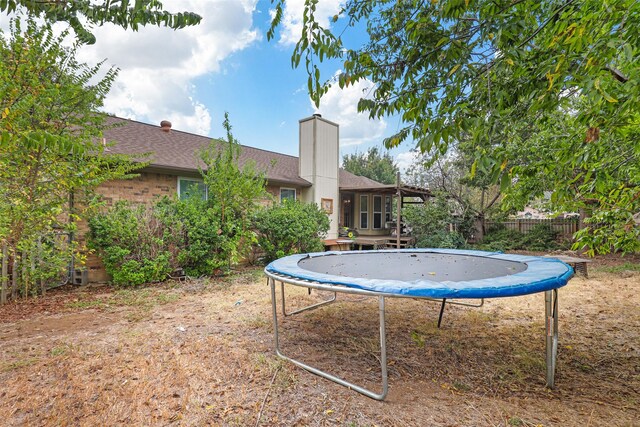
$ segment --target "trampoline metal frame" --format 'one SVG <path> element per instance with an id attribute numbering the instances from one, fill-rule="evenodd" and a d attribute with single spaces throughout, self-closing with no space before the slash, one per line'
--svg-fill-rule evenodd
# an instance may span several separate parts
<path id="1" fill-rule="evenodd" d="M 344 386 L 376 400 L 384 400 L 388 392 L 387 354 L 386 343 L 385 298 L 409 298 L 424 299 L 434 301 L 442 301 L 441 315 L 446 299 L 442 300 L 428 297 L 420 297 L 370 291 L 338 285 L 325 284 L 266 271 L 267 283 L 271 289 L 272 311 L 274 330 L 275 351 L 277 356 L 299 367 L 319 376 Z M 280 347 L 276 294 L 276 281 L 280 282 L 281 288 L 281 306 L 284 317 L 291 316 L 306 311 L 318 308 L 336 301 L 338 292 L 349 294 L 363 295 L 378 298 L 380 357 L 380 362 L 382 389 L 380 394 L 321 370 L 284 354 Z M 558 344 L 558 289 L 545 290 L 545 320 L 546 340 L 545 351 L 546 373 L 546 384 L 550 389 L 555 387 L 555 373 Z M 334 296 L 329 299 L 286 313 L 284 284 L 331 292 Z M 484 303 L 484 297 L 479 304 L 472 304 L 454 301 L 446 303 L 476 307 L 481 307 Z"/>

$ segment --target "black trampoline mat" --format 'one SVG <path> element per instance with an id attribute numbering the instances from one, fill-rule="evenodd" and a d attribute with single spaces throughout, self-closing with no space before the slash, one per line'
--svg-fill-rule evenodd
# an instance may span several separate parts
<path id="1" fill-rule="evenodd" d="M 420 280 L 428 280 L 436 282 L 451 281 L 457 282 L 502 277 L 525 271 L 528 267 L 525 263 L 472 255 L 420 252 L 403 252 L 384 251 L 380 252 L 362 252 L 333 255 L 327 255 L 301 259 L 297 264 L 300 268 L 313 272 L 337 276 L 381 280 L 393 280 L 409 282 Z"/>

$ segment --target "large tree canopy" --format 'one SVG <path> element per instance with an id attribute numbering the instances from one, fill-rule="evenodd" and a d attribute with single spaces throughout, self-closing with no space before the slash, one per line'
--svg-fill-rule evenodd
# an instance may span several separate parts
<path id="1" fill-rule="evenodd" d="M 0 33 L 0 242 L 7 247 L 10 260 L 22 257 L 23 265 L 27 265 L 23 254 L 33 254 L 35 245 L 43 238 L 49 238 L 61 226 L 67 226 L 66 231 L 73 232 L 75 219 L 87 208 L 94 189 L 104 181 L 127 177 L 128 173 L 140 165 L 134 165 L 123 156 L 107 155 L 102 139 L 104 115 L 97 113 L 118 71 L 109 68 L 100 79 L 101 65 L 92 66 L 76 61 L 76 49 L 64 47 L 65 32 L 56 37 L 49 24 L 39 29 L 34 20 L 29 20 L 23 31 L 19 21 L 13 21 L 10 34 Z M 76 205 L 70 204 L 70 194 L 75 199 Z M 51 257 L 64 256 L 54 252 Z"/>
<path id="2" fill-rule="evenodd" d="M 178 29 L 198 24 L 202 18 L 198 15 L 190 12 L 170 13 L 164 10 L 162 3 L 157 0 L 104 0 L 100 1 L 84 0 L 57 0 L 53 1 L 37 0 L 0 0 L 0 12 L 12 13 L 22 6 L 32 16 L 42 17 L 48 22 L 68 22 L 75 32 L 79 40 L 88 44 L 95 44 L 95 38 L 89 29 L 93 26 L 110 23 L 137 31 L 140 26 L 151 25 L 166 26 L 173 29 Z"/>
<path id="3" fill-rule="evenodd" d="M 357 153 L 343 156 L 343 168 L 348 171 L 356 175 L 364 176 L 384 184 L 396 184 L 396 175 L 399 170 L 392 157 L 387 151 L 381 155 L 377 147 L 371 147 L 364 153 Z"/>
<path id="4" fill-rule="evenodd" d="M 343 87 L 364 79 L 372 81 L 372 89 L 359 102 L 358 109 L 374 118 L 399 114 L 406 124 L 384 142 L 389 148 L 411 139 L 421 151 L 443 156 L 452 145 L 466 144 L 476 153 L 470 175 L 482 170 L 502 185 L 506 203 L 521 204 L 544 190 L 554 190 L 555 209 L 585 210 L 593 215 L 593 223 L 579 238 L 592 250 L 602 252 L 610 250 L 640 251 L 640 230 L 632 218 L 640 209 L 640 146 L 637 142 L 640 123 L 640 62 L 637 58 L 640 41 L 640 3 L 630 0 L 443 0 L 437 1 L 351 0 L 333 20 L 335 34 L 318 24 L 315 15 L 316 0 L 306 0 L 301 37 L 292 54 L 294 67 L 304 62 L 309 74 L 309 92 L 316 104 L 332 83 Z M 368 40 L 361 46 L 347 46 L 342 36 L 349 27 L 366 25 Z M 317 62 L 328 59 L 341 61 L 342 71 L 337 78 L 324 81 Z M 281 20 L 284 0 L 274 0 L 275 12 L 270 37 Z"/>

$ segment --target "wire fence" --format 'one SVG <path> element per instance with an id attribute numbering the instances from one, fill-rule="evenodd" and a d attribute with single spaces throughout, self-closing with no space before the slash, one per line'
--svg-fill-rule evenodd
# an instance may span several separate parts
<path id="1" fill-rule="evenodd" d="M 45 293 L 47 289 L 66 284 L 70 282 L 73 265 L 73 257 L 70 247 L 71 238 L 69 234 L 60 232 L 51 234 L 41 237 L 31 244 L 27 250 L 18 251 L 11 247 L 4 241 L 0 241 L 0 304 L 5 304 L 11 300 L 15 300 L 21 296 L 27 296 Z"/>

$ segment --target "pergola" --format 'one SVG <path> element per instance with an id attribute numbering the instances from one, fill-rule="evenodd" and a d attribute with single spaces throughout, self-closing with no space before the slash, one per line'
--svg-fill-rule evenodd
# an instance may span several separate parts
<path id="1" fill-rule="evenodd" d="M 352 187 L 340 187 L 340 191 L 346 191 L 375 192 L 384 195 L 395 195 L 398 201 L 397 206 L 396 237 L 396 247 L 401 248 L 401 213 L 402 207 L 406 204 L 421 204 L 425 202 L 430 198 L 434 197 L 430 190 L 416 186 L 407 185 L 401 183 L 399 173 L 397 174 L 397 184 L 393 185 L 373 185 L 369 187 L 364 186 Z M 405 202 L 404 197 L 413 199 Z M 421 201 L 415 201 L 417 197 Z"/>

